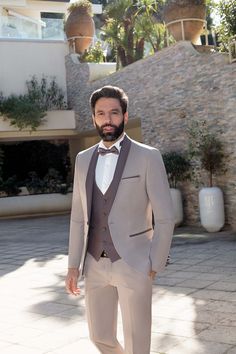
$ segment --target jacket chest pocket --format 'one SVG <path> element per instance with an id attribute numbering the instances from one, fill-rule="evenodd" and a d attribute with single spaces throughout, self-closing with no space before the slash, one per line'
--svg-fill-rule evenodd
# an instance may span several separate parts
<path id="1" fill-rule="evenodd" d="M 122 177 L 121 180 L 122 183 L 136 183 L 140 182 L 141 177 L 139 177 L 141 176 L 137 174 L 135 175 L 131 175 Z"/>

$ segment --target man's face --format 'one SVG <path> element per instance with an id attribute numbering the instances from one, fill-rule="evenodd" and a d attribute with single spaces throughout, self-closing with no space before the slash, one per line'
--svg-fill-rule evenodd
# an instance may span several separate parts
<path id="1" fill-rule="evenodd" d="M 93 116 L 93 122 L 100 136 L 104 141 L 109 142 L 113 142 L 120 137 L 124 130 L 124 126 L 128 120 L 128 114 L 127 112 L 123 114 L 121 106 L 119 100 L 114 98 L 100 98 L 96 103 L 95 108 L 95 112 Z"/>

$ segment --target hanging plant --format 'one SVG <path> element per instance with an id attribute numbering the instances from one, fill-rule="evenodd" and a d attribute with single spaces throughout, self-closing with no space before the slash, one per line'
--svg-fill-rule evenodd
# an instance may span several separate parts
<path id="1" fill-rule="evenodd" d="M 4 97 L 0 94 L 0 113 L 4 118 L 10 120 L 10 124 L 17 127 L 21 130 L 29 127 L 32 130 L 36 130 L 38 126 L 42 123 L 47 111 L 55 109 L 66 109 L 66 105 L 63 93 L 53 78 L 49 83 L 46 77 L 42 77 L 40 83 L 34 75 L 30 80 L 26 82 L 27 89 L 27 93 L 23 95 L 12 95 L 8 97 Z"/>
<path id="2" fill-rule="evenodd" d="M 41 124 L 42 120 L 46 114 L 46 113 L 40 105 L 30 98 L 29 95 L 23 95 L 15 96 L 17 95 L 12 95 L 7 98 L 3 98 L 0 103 L 0 113 L 5 119 L 9 119 L 11 125 L 16 126 L 21 130 L 25 128 L 29 127 L 34 130 Z"/>

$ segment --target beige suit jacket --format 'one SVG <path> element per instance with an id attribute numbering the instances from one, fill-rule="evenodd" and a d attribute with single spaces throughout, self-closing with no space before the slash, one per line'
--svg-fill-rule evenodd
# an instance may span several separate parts
<path id="1" fill-rule="evenodd" d="M 174 225 L 174 216 L 172 202 L 166 174 L 162 158 L 160 152 L 156 149 L 137 142 L 130 139 L 131 145 L 127 159 L 113 204 L 109 215 L 108 222 L 112 239 L 115 247 L 120 257 L 132 267 L 141 272 L 146 274 L 152 269 L 158 273 L 165 268 L 166 261 L 170 248 Z M 86 150 L 81 152 L 77 156 L 75 166 L 74 184 L 71 216 L 69 250 L 69 267 L 81 267 L 84 261 L 87 245 L 87 239 L 89 223 L 88 216 L 90 212 L 88 209 L 86 190 L 86 179 L 89 166 L 92 155 L 97 146 L 96 145 Z M 152 210 L 154 215 L 155 223 L 154 230 L 152 226 Z"/>

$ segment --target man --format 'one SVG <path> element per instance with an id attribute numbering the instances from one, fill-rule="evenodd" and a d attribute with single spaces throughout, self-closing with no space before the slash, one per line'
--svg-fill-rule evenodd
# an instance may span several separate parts
<path id="1" fill-rule="evenodd" d="M 93 123 L 102 139 L 100 143 L 86 150 L 79 153 L 76 159 L 70 233 L 69 252 L 69 267 L 66 279 L 66 287 L 68 292 L 75 295 L 79 294 L 80 290 L 77 286 L 78 277 L 83 273 L 85 277 L 85 293 L 86 309 L 91 339 L 102 354 L 150 354 L 152 280 L 165 266 L 170 247 L 174 224 L 172 205 L 168 183 L 165 170 L 161 156 L 157 149 L 139 143 L 130 139 L 124 132 L 124 127 L 128 120 L 128 99 L 124 91 L 117 87 L 105 86 L 93 93 L 90 99 L 93 116 Z M 118 301 L 121 309 L 124 334 L 124 349 L 119 343 L 116 336 L 117 324 L 117 313 Z M 155 225 L 153 230 L 152 217 L 152 211 L 155 219 Z"/>

